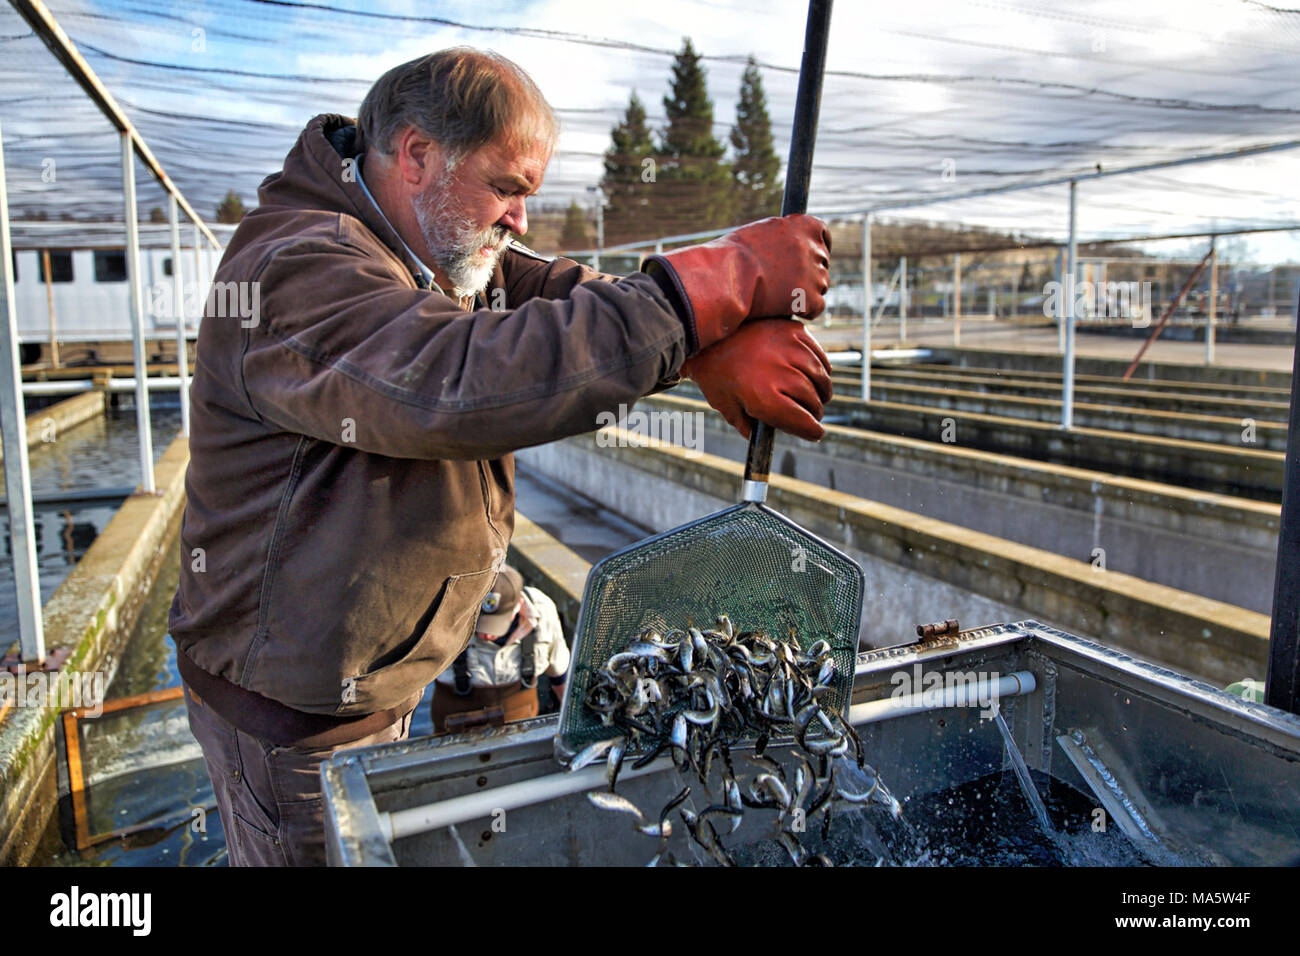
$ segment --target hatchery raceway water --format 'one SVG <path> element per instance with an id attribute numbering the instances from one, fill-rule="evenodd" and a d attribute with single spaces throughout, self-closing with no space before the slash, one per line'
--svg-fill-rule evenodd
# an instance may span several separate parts
<path id="1" fill-rule="evenodd" d="M 57 441 L 35 445 L 29 452 L 32 493 L 35 498 L 91 489 L 134 487 L 140 480 L 135 410 L 113 408 L 102 417 L 93 419 L 59 436 Z M 122 498 L 89 502 L 35 503 L 33 510 L 42 603 L 47 601 L 117 510 Z M 162 454 L 180 429 L 180 410 L 177 397 L 158 396 L 151 401 L 151 430 L 155 462 Z M 17 634 L 17 613 L 13 586 L 0 587 L 0 634 Z M 13 581 L 12 548 L 7 509 L 0 509 L 5 545 L 0 561 L 0 581 Z M 43 406 L 31 402 L 29 412 Z"/>

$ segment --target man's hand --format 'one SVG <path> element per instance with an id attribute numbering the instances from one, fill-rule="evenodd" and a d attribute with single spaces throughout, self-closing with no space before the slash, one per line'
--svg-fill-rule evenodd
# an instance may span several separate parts
<path id="1" fill-rule="evenodd" d="M 801 214 L 753 222 L 711 242 L 655 256 L 646 261 L 646 271 L 668 270 L 692 314 L 700 352 L 733 333 L 748 318 L 781 316 L 815 317 L 825 309 L 824 297 L 829 288 L 830 235 L 823 222 L 813 217 Z"/>
<path id="2" fill-rule="evenodd" d="M 709 402 L 745 439 L 749 439 L 751 418 L 810 441 L 818 441 L 825 433 L 820 423 L 825 403 L 832 397 L 831 366 L 822 348 L 802 324 L 781 317 L 747 321 L 737 332 L 687 360 L 680 372 L 695 381 Z"/>

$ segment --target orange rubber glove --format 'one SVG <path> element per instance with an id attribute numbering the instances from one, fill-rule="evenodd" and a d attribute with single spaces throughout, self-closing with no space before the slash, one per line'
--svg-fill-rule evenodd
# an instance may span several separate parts
<path id="1" fill-rule="evenodd" d="M 696 382 L 710 405 L 747 440 L 750 435 L 751 418 L 810 441 L 818 441 L 825 433 L 820 423 L 825 405 L 832 397 L 831 365 L 822 348 L 802 324 L 786 318 L 769 318 L 746 321 L 737 332 L 687 360 L 680 372 Z"/>
<path id="2" fill-rule="evenodd" d="M 793 315 L 812 319 L 825 309 L 824 297 L 829 288 L 830 235 L 823 222 L 813 217 L 801 214 L 753 222 L 706 244 L 676 250 L 649 258 L 642 269 L 652 274 L 659 270 L 667 271 L 690 314 L 695 340 L 690 346 L 700 352 L 733 333 L 748 318 Z"/>

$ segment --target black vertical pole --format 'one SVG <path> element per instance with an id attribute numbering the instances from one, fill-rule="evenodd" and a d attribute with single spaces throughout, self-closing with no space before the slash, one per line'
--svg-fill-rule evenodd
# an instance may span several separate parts
<path id="1" fill-rule="evenodd" d="M 1294 353 L 1288 435 L 1270 638 L 1265 700 L 1271 706 L 1300 715 L 1300 435 L 1300 346 Z M 1300 327 L 1300 299 L 1297 303 L 1297 326 Z"/>
<path id="2" fill-rule="evenodd" d="M 810 0 L 803 53 L 797 90 L 794 123 L 783 198 L 782 215 L 806 213 L 831 14 L 832 0 Z M 774 428 L 761 422 L 753 422 L 745 467 L 745 480 L 766 483 L 773 453 Z"/>

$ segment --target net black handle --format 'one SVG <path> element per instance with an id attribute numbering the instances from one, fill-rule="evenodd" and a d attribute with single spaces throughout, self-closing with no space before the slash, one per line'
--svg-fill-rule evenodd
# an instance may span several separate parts
<path id="1" fill-rule="evenodd" d="M 832 0 L 810 0 L 797 94 L 795 113 L 781 215 L 787 215 L 806 212 L 807 206 L 831 14 Z M 749 501 L 763 501 L 766 497 L 766 490 L 773 452 L 775 430 L 769 425 L 753 421 L 746 460 L 743 499 Z"/>

